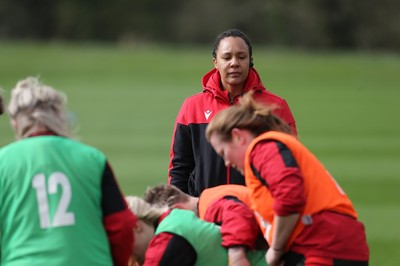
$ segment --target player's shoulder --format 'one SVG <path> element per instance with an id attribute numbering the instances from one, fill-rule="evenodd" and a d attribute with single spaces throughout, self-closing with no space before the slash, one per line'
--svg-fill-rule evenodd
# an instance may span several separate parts
<path id="1" fill-rule="evenodd" d="M 285 101 L 285 99 L 277 94 L 272 92 L 268 90 L 261 90 L 259 94 L 258 92 L 255 96 L 263 99 L 269 99 L 269 100 L 278 102 Z"/>
<path id="2" fill-rule="evenodd" d="M 0 158 L 5 155 L 11 150 L 16 149 L 13 147 L 15 147 L 17 142 L 13 142 L 11 143 L 10 143 L 2 147 L 0 147 Z"/>
<path id="3" fill-rule="evenodd" d="M 72 140 L 72 139 L 70 140 L 76 144 L 76 145 L 82 149 L 92 153 L 97 153 L 103 155 L 104 155 L 102 151 L 98 148 L 89 144 L 81 142 L 77 140 Z"/>
<path id="4" fill-rule="evenodd" d="M 190 110 L 196 109 L 198 108 L 203 109 L 200 107 L 209 106 L 211 103 L 212 105 L 215 101 L 215 98 L 211 93 L 207 92 L 201 92 L 192 95 L 186 98 L 183 105 L 186 105 L 186 108 Z"/>
<path id="5" fill-rule="evenodd" d="M 17 141 L 14 141 L 0 148 L 0 153 L 1 155 L 6 154 L 10 154 L 13 152 L 21 152 L 26 146 L 26 149 L 30 149 L 29 142 L 30 144 L 31 138 L 25 138 Z"/>
<path id="6" fill-rule="evenodd" d="M 77 155 L 84 156 L 88 156 L 94 158 L 96 158 L 102 161 L 106 158 L 105 154 L 98 148 L 89 144 L 84 143 L 77 139 L 74 139 L 61 137 L 59 143 L 60 147 L 58 148 L 62 148 L 71 152 Z"/>
<path id="7" fill-rule="evenodd" d="M 204 91 L 188 96 L 185 100 L 187 102 L 194 103 L 204 101 L 204 100 L 213 98 L 211 94 Z"/>

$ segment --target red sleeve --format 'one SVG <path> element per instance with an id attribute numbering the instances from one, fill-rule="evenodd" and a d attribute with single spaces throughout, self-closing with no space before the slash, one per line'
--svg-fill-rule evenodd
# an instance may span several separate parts
<path id="1" fill-rule="evenodd" d="M 133 228 L 137 220 L 137 219 L 128 208 L 126 210 L 106 216 L 103 221 L 106 232 L 109 240 L 113 262 L 115 266 L 119 265 L 123 266 L 127 266 L 133 249 Z"/>
<path id="2" fill-rule="evenodd" d="M 265 180 L 274 199 L 274 205 L 273 207 L 276 214 L 280 216 L 286 216 L 293 213 L 298 213 L 302 211 L 305 205 L 306 201 L 305 193 L 303 187 L 303 179 L 302 174 L 298 166 L 296 161 L 291 152 L 284 144 L 276 141 L 263 141 L 255 146 L 251 154 L 251 161 L 253 166 L 263 180 Z"/>
<path id="3" fill-rule="evenodd" d="M 102 186 L 102 200 L 103 222 L 108 238 L 114 265 L 119 266 L 127 266 L 133 250 L 133 237 L 134 239 L 133 230 L 137 220 L 136 216 L 129 210 L 116 181 L 110 166 L 107 162 L 105 168 L 103 175 Z"/>
<path id="4" fill-rule="evenodd" d="M 172 234 L 170 233 L 164 232 L 155 236 L 150 242 L 145 255 L 145 260 L 143 266 L 167 266 L 174 265 L 187 266 L 191 266 L 195 264 L 197 259 L 197 255 L 195 251 L 191 245 L 183 238 L 177 235 Z"/>
<path id="5" fill-rule="evenodd" d="M 157 266 L 159 265 L 161 260 L 170 240 L 173 236 L 173 234 L 167 233 L 161 233 L 157 235 L 151 240 L 151 241 L 145 255 L 145 260 L 143 266 Z"/>
<path id="6" fill-rule="evenodd" d="M 222 246 L 226 248 L 234 246 L 245 246 L 249 249 L 253 249 L 257 237 L 259 233 L 259 228 L 253 212 L 249 207 L 235 197 L 228 197 L 226 198 L 222 198 L 209 206 L 205 214 L 204 220 L 221 225 L 222 242 Z"/>

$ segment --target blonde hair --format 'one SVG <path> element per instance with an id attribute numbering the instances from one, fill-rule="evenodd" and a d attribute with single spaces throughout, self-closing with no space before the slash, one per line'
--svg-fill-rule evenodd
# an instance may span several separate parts
<path id="1" fill-rule="evenodd" d="M 126 196 L 125 199 L 127 203 L 130 210 L 136 215 L 138 219 L 143 221 L 147 223 L 148 224 L 153 225 L 167 209 L 168 208 L 161 208 L 154 206 L 153 206 L 146 202 L 141 198 L 136 196 Z"/>
<path id="2" fill-rule="evenodd" d="M 160 207 L 164 207 L 166 206 L 170 208 L 174 205 L 178 203 L 185 203 L 190 201 L 190 196 L 186 194 L 176 187 L 176 186 L 168 184 L 163 184 L 147 188 L 143 198 L 144 200 L 154 206 Z"/>
<path id="3" fill-rule="evenodd" d="M 257 136 L 268 131 L 278 131 L 288 133 L 290 134 L 290 126 L 281 119 L 272 113 L 275 108 L 275 106 L 258 103 L 252 97 L 254 91 L 250 91 L 241 98 L 239 104 L 229 107 L 217 113 L 208 125 L 206 129 L 206 137 L 209 142 L 211 135 L 216 134 L 219 136 L 222 141 L 230 141 L 232 137 L 231 132 L 234 128 L 249 130 L 253 135 Z"/>
<path id="4" fill-rule="evenodd" d="M 64 93 L 56 90 L 49 86 L 40 83 L 39 79 L 34 77 L 29 77 L 18 82 L 13 90 L 12 89 L 10 102 L 8 108 L 8 112 L 11 118 L 16 121 L 16 138 L 23 138 L 33 133 L 33 128 L 36 126 L 43 126 L 58 135 L 70 137 L 71 133 L 68 117 L 65 107 L 67 99 Z"/>

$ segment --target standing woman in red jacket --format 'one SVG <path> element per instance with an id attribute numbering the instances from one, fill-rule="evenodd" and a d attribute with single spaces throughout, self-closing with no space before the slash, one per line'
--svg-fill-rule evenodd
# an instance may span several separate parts
<path id="1" fill-rule="evenodd" d="M 248 37 L 242 32 L 236 29 L 230 29 L 218 35 L 214 43 L 212 52 L 214 68 L 205 75 L 202 80 L 202 92 L 188 97 L 183 103 L 176 119 L 172 140 L 170 154 L 169 176 L 168 183 L 174 185 L 187 194 L 198 197 L 204 189 L 223 184 L 234 184 L 245 185 L 244 178 L 237 170 L 225 166 L 222 158 L 217 155 L 205 138 L 205 129 L 208 123 L 217 112 L 237 103 L 240 96 L 245 92 L 254 91 L 254 97 L 257 101 L 277 105 L 275 113 L 290 125 L 293 134 L 297 136 L 295 120 L 286 101 L 282 98 L 266 90 L 257 72 L 253 67 L 252 46 Z"/>
<path id="2" fill-rule="evenodd" d="M 315 156 L 294 137 L 289 133 L 291 128 L 278 117 L 271 113 L 271 108 L 267 106 L 254 101 L 250 93 L 241 98 L 241 103 L 218 113 L 208 125 L 206 133 L 207 138 L 217 153 L 224 158 L 226 165 L 234 167 L 245 175 L 246 185 L 249 189 L 251 206 L 255 213 L 260 226 L 270 246 L 266 258 L 270 266 L 280 265 L 283 261 L 286 265 L 335 265 L 339 266 L 358 265 L 368 265 L 369 253 L 364 226 L 357 218 L 357 214 L 350 200 L 328 172 Z"/>

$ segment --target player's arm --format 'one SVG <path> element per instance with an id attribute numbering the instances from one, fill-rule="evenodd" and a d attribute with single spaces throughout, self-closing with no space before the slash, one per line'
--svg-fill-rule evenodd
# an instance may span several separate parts
<path id="1" fill-rule="evenodd" d="M 192 143 L 190 129 L 186 122 L 184 117 L 186 112 L 186 102 L 184 102 L 179 112 L 175 123 L 170 152 L 170 157 L 169 174 L 168 183 L 174 185 L 182 191 L 188 194 L 188 184 L 190 175 L 195 167 L 195 164 L 193 156 Z"/>
<path id="2" fill-rule="evenodd" d="M 106 162 L 102 181 L 102 200 L 101 204 L 103 213 L 103 222 L 109 242 L 114 265 L 120 265 L 127 266 L 133 249 L 133 228 L 137 218 L 132 213 L 128 208 L 114 176 L 113 172 L 108 162 Z"/>
<path id="3" fill-rule="evenodd" d="M 235 197 L 227 196 L 216 201 L 209 206 L 205 214 L 204 220 L 221 225 L 222 245 L 225 248 L 242 246 L 249 250 L 253 249 L 260 230 L 253 212 L 250 208 L 241 201 Z"/>
<path id="4" fill-rule="evenodd" d="M 253 249 L 259 232 L 259 227 L 252 211 L 241 201 L 235 197 L 227 196 L 220 199 L 210 205 L 207 209 L 204 219 L 207 221 L 221 225 L 220 229 L 222 237 L 222 241 L 221 245 L 228 250 L 229 265 L 233 266 L 238 265 L 245 266 L 250 264 L 246 256 L 246 250 Z"/>
<path id="5" fill-rule="evenodd" d="M 146 252 L 145 259 L 143 266 L 167 266 L 174 265 L 187 266 L 191 266 L 195 264 L 197 259 L 197 255 L 194 249 L 187 240 L 177 235 L 169 233 L 161 233 L 157 235 L 150 241 L 149 246 Z"/>
<path id="6" fill-rule="evenodd" d="M 306 203 L 306 199 L 304 190 L 302 174 L 296 161 L 291 151 L 283 143 L 276 141 L 267 141 L 256 145 L 251 155 L 254 168 L 256 175 L 263 179 L 268 186 L 271 193 L 274 199 L 274 203 L 273 207 L 275 214 L 275 224 L 273 233 L 273 242 L 267 253 L 267 261 L 270 263 L 275 263 L 279 261 L 284 252 L 286 244 L 289 238 Z"/>
<path id="7" fill-rule="evenodd" d="M 306 203 L 306 199 L 303 182 L 303 177 L 299 167 L 291 151 L 283 143 L 276 141 L 266 141 L 256 145 L 251 154 L 252 158 L 252 163 L 257 175 L 265 181 L 274 199 L 274 203 L 273 208 L 276 214 L 280 216 L 285 216 L 297 213 L 301 213 Z"/>

